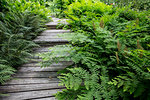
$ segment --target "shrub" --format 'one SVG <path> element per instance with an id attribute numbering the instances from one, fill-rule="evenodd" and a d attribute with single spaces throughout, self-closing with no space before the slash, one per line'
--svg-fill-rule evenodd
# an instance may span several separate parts
<path id="1" fill-rule="evenodd" d="M 14 68 L 18 67 L 21 64 L 28 61 L 27 57 L 32 55 L 29 53 L 31 53 L 33 47 L 37 47 L 38 45 L 31 41 L 33 39 L 41 32 L 45 29 L 44 27 L 45 22 L 49 21 L 50 19 L 49 17 L 48 19 L 49 11 L 44 5 L 40 5 L 38 2 L 34 2 L 23 0 L 14 0 L 16 1 L 10 0 L 6 0 L 5 3 L 3 2 L 4 5 L 1 7 L 4 9 L 0 14 L 0 85 L 1 84 L 10 79 L 11 75 L 13 74 L 15 70 Z M 4 63 L 1 62 L 2 61 L 4 61 Z"/>
<path id="2" fill-rule="evenodd" d="M 150 62 L 149 29 L 149 25 L 150 21 L 147 12 L 140 12 L 134 11 L 129 8 L 113 8 L 100 2 L 93 3 L 92 1 L 87 2 L 81 1 L 83 2 L 76 2 L 70 5 L 66 11 L 67 16 L 71 19 L 70 24 L 71 22 L 72 27 L 75 32 L 71 34 L 66 33 L 66 34 L 60 36 L 66 39 L 71 42 L 68 45 L 56 46 L 52 48 L 51 52 L 44 53 L 39 55 L 44 60 L 40 63 L 43 67 L 48 66 L 53 62 L 57 62 L 63 60 L 70 60 L 74 62 L 73 64 L 60 72 L 60 76 L 58 77 L 61 81 L 60 85 L 65 85 L 67 89 L 57 93 L 56 96 L 58 100 L 112 100 L 123 100 L 140 100 L 149 100 L 150 96 L 150 91 L 149 87 L 150 79 L 150 68 L 149 64 Z M 93 6 L 95 5 L 102 5 L 100 6 Z"/>
<path id="3" fill-rule="evenodd" d="M 0 84 L 3 84 L 5 81 L 10 79 L 12 74 L 14 74 L 15 70 L 15 69 L 10 66 L 9 66 L 7 61 L 2 59 L 1 57 L 0 59 Z"/>
<path id="4" fill-rule="evenodd" d="M 78 27 L 77 28 L 82 28 L 80 29 L 84 28 L 84 31 L 86 28 L 89 32 L 91 30 L 88 28 L 90 24 L 88 23 L 94 22 L 92 21 L 100 19 L 100 17 L 106 14 L 112 13 L 113 12 L 112 7 L 113 6 L 108 6 L 105 4 L 101 2 L 96 2 L 94 3 L 90 0 L 85 0 L 87 1 L 82 0 L 81 2 L 77 2 L 73 3 L 70 5 L 69 5 L 67 10 L 63 12 L 66 14 L 67 18 L 71 19 L 71 21 L 69 22 L 72 27 L 74 28 Z M 77 30 L 79 29 L 75 29 Z"/>
<path id="5" fill-rule="evenodd" d="M 132 8 L 136 10 L 149 10 L 150 2 L 149 0 L 143 0 L 145 1 L 141 0 L 99 0 L 106 3 L 107 3 L 107 4 L 116 6 L 121 7 L 129 5 L 132 5 Z"/>
<path id="6" fill-rule="evenodd" d="M 45 19 L 46 20 L 51 20 L 49 19 L 48 19 L 49 13 L 50 15 L 50 10 L 43 5 L 39 5 L 41 4 L 38 2 L 33 2 L 29 0 L 30 1 L 22 0 L 17 0 L 13 1 L 9 0 L 7 8 L 10 10 L 8 11 L 19 12 L 23 13 L 26 12 L 31 12 L 33 14 L 39 15 L 41 17 Z"/>
<path id="7" fill-rule="evenodd" d="M 56 5 L 56 10 L 55 10 L 57 13 L 57 15 L 55 16 L 60 17 L 65 17 L 65 15 L 63 11 L 67 9 L 68 8 L 66 7 L 74 2 L 80 1 L 82 0 L 55 0 L 54 3 L 55 7 Z"/>

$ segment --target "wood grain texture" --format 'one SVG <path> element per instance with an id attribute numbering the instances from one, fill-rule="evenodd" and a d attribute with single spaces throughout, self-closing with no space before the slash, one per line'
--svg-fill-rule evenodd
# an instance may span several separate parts
<path id="1" fill-rule="evenodd" d="M 64 61 L 63 57 L 59 63 L 54 63 L 50 66 L 49 67 L 41 68 L 39 64 L 38 66 L 37 63 L 41 62 L 43 60 L 34 54 L 45 52 L 50 52 L 49 48 L 51 48 L 56 45 L 63 45 L 70 42 L 67 41 L 67 40 L 57 37 L 58 34 L 68 33 L 68 34 L 72 31 L 68 30 L 56 29 L 56 25 L 58 25 L 59 21 L 60 19 L 56 18 L 53 18 L 54 22 L 51 22 L 46 24 L 48 28 L 52 28 L 50 29 L 52 30 L 48 29 L 43 32 L 35 39 L 33 41 L 39 44 L 41 47 L 33 49 L 33 56 L 27 58 L 31 60 L 28 63 L 24 64 L 18 68 L 18 72 L 14 75 L 13 76 L 14 78 L 3 85 L 0 86 L 0 93 L 6 93 L 9 95 L 7 96 L 0 96 L 0 100 L 56 100 L 54 96 L 55 93 L 57 93 L 57 91 L 60 91 L 66 87 L 62 86 L 58 86 L 60 80 L 56 77 L 58 76 L 57 71 L 63 69 L 69 65 L 73 64 L 72 63 L 71 61 Z M 62 23 L 67 24 L 66 21 L 66 19 L 60 21 Z"/>
<path id="2" fill-rule="evenodd" d="M 56 67 L 67 66 L 73 64 L 73 62 L 69 61 L 64 61 L 60 62 L 51 64 L 52 65 L 48 67 Z M 25 64 L 24 64 L 20 67 L 39 67 L 41 66 L 37 63 L 27 63 Z"/>
<path id="3" fill-rule="evenodd" d="M 46 30 L 41 33 L 40 36 L 50 34 L 54 34 L 59 33 L 57 34 L 66 33 L 70 33 L 72 31 L 70 30 L 66 30 L 58 29 L 55 29 L 51 30 Z"/>
<path id="4" fill-rule="evenodd" d="M 39 98 L 51 96 L 55 96 L 53 95 L 59 91 L 61 91 L 61 89 L 56 89 L 54 90 L 45 90 L 35 91 L 23 92 L 13 93 L 9 93 L 9 96 L 5 97 L 0 97 L 0 100 L 23 100 L 30 99 Z"/>
<path id="5" fill-rule="evenodd" d="M 50 72 L 55 71 L 55 72 L 59 70 L 63 69 L 67 66 L 63 66 L 59 67 L 21 67 L 17 70 L 20 72 Z"/>
<path id="6" fill-rule="evenodd" d="M 58 86 L 58 83 L 52 83 L 50 84 L 33 84 L 19 85 L 12 85 L 4 86 L 0 86 L 0 89 L 1 93 L 12 93 L 19 92 L 34 91 L 46 90 L 59 89 L 64 88 L 64 86 Z"/>
<path id="7" fill-rule="evenodd" d="M 18 72 L 12 77 L 17 78 L 51 78 L 49 77 L 54 78 L 56 78 L 58 74 L 55 72 L 26 72 L 20 73 L 22 72 Z"/>
<path id="8" fill-rule="evenodd" d="M 14 79 L 9 81 L 4 84 L 7 85 L 15 85 L 28 84 L 41 84 L 44 83 L 42 84 L 54 83 L 58 83 L 59 81 L 59 79 L 55 78 L 14 78 Z"/>
<path id="9" fill-rule="evenodd" d="M 45 98 L 33 99 L 31 100 L 58 100 L 54 97 L 49 97 Z"/>
<path id="10" fill-rule="evenodd" d="M 57 30 L 53 32 L 49 31 L 51 32 L 47 31 L 43 32 L 40 36 L 40 37 L 45 36 L 55 37 L 53 38 L 58 37 L 58 35 L 65 33 L 66 33 L 71 34 L 69 32 L 71 31 L 69 30 L 64 30 L 66 31 L 62 30 L 64 31 L 58 30 L 57 32 Z M 60 31 L 60 32 L 59 33 L 59 31 Z"/>

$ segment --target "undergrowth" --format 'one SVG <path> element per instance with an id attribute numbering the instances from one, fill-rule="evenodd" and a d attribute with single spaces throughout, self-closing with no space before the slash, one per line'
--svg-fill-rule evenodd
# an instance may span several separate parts
<path id="1" fill-rule="evenodd" d="M 48 17 L 50 12 L 45 6 L 46 5 L 40 5 L 38 1 L 34 2 L 30 0 L 26 1 L 27 0 L 0 0 L 0 84 L 4 84 L 6 81 L 10 79 L 12 74 L 14 74 L 16 68 L 20 65 L 28 61 L 27 57 L 30 56 L 31 56 L 31 52 L 33 47 L 37 47 L 38 45 L 31 41 L 38 35 L 38 34 L 44 30 L 45 30 L 45 25 L 44 25 L 47 21 L 51 21 L 51 18 Z"/>
<path id="2" fill-rule="evenodd" d="M 54 62 L 58 62 L 63 60 L 68 61 L 72 61 L 73 64 L 60 72 L 60 76 L 58 77 L 61 81 L 59 83 L 67 88 L 62 91 L 57 93 L 55 97 L 59 100 L 149 100 L 150 96 L 150 91 L 149 87 L 150 79 L 150 41 L 150 28 L 149 11 L 142 11 L 142 12 L 131 9 L 131 7 L 126 7 L 120 8 L 111 6 L 98 1 L 88 0 L 82 0 L 79 2 L 74 2 L 68 6 L 64 12 L 68 19 L 71 19 L 69 23 L 74 33 L 66 34 L 61 35 L 61 37 L 66 39 L 71 43 L 67 45 L 62 45 L 51 48 L 51 52 L 43 53 L 39 54 L 40 58 L 41 56 L 43 60 L 40 65 L 44 67 L 50 66 Z"/>

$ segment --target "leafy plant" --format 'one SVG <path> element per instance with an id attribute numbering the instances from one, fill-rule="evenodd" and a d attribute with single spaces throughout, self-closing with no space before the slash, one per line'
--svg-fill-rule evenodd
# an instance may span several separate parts
<path id="1" fill-rule="evenodd" d="M 30 56 L 31 56 L 31 52 L 33 47 L 37 47 L 38 45 L 31 41 L 33 39 L 41 32 L 45 29 L 45 27 L 44 23 L 50 20 L 48 17 L 49 13 L 49 11 L 44 5 L 40 5 L 38 2 L 34 2 L 23 0 L 14 0 L 16 1 L 10 0 L 1 1 L 3 0 L 0 1 L 1 2 L 4 4 L 0 7 L 2 7 L 2 12 L 0 12 L 0 84 L 2 84 L 6 81 L 10 79 L 12 74 L 14 74 L 15 69 L 13 69 L 19 66 L 19 65 L 24 63 L 28 61 L 27 57 Z"/>
<path id="2" fill-rule="evenodd" d="M 0 12 L 4 12 L 8 10 L 7 8 L 8 4 L 8 1 L 6 0 L 0 0 Z"/>
<path id="3" fill-rule="evenodd" d="M 148 11 L 138 12 L 126 7 L 122 8 L 114 8 L 98 1 L 94 2 L 89 0 L 86 2 L 84 1 L 72 3 L 65 12 L 66 14 L 71 20 L 69 23 L 72 25 L 72 28 L 75 32 L 71 34 L 66 33 L 60 36 L 66 39 L 71 42 L 68 45 L 56 46 L 50 50 L 52 51 L 38 55 L 44 60 L 41 62 L 41 66 L 45 67 L 50 65 L 54 62 L 58 62 L 64 60 L 73 61 L 72 65 L 63 70 L 58 78 L 61 80 L 60 85 L 64 85 L 67 89 L 63 90 L 63 91 L 56 94 L 57 99 L 62 100 L 123 100 L 144 100 L 142 99 L 149 100 L 150 96 L 150 90 L 148 86 L 150 82 L 150 76 L 149 65 L 150 61 L 149 42 L 149 23 L 150 21 L 147 12 Z M 101 6 L 94 6 L 99 5 Z"/>
<path id="4" fill-rule="evenodd" d="M 15 70 L 15 69 L 8 65 L 7 64 L 8 62 L 7 61 L 2 59 L 1 57 L 0 60 L 0 84 L 2 84 L 6 81 L 10 79 L 12 74 L 14 74 Z"/>
<path id="5" fill-rule="evenodd" d="M 50 13 L 50 10 L 43 5 L 40 5 L 39 2 L 33 2 L 29 0 L 30 1 L 22 0 L 18 0 L 12 1 L 10 0 L 8 3 L 7 9 L 8 7 L 9 11 L 16 12 L 21 12 L 22 13 L 27 12 L 31 12 L 33 14 L 39 15 L 40 17 L 46 20 L 50 21 L 50 17 L 49 19 L 48 17 Z"/>
<path id="6" fill-rule="evenodd" d="M 106 3 L 107 4 L 116 6 L 121 7 L 129 5 L 132 5 L 132 8 L 138 10 L 149 10 L 150 2 L 149 0 L 143 0 L 145 1 L 141 0 L 99 0 Z"/>
<path id="7" fill-rule="evenodd" d="M 56 11 L 57 12 L 56 16 L 61 17 L 65 17 L 65 15 L 63 11 L 67 9 L 67 6 L 73 3 L 73 2 L 82 1 L 80 0 L 55 0 L 54 3 L 54 4 L 56 8 L 55 12 Z"/>

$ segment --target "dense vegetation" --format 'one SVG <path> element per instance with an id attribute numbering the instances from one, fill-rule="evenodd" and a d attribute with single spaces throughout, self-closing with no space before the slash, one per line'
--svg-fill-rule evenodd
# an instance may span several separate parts
<path id="1" fill-rule="evenodd" d="M 150 90 L 149 86 L 150 82 L 150 12 L 149 7 L 143 9 L 139 6 L 132 5 L 124 7 L 120 7 L 119 4 L 117 6 L 111 5 L 107 5 L 103 3 L 98 0 L 56 0 L 57 6 L 61 13 L 60 17 L 65 17 L 69 19 L 70 27 L 74 32 L 70 34 L 67 33 L 60 36 L 71 42 L 67 45 L 56 46 L 52 48 L 52 52 L 48 52 L 39 55 L 44 59 L 41 63 L 43 67 L 48 66 L 53 62 L 57 62 L 63 60 L 73 60 L 74 64 L 59 72 L 60 74 L 59 78 L 61 81 L 61 85 L 65 85 L 67 89 L 57 93 L 56 96 L 58 100 L 150 100 Z M 149 4 L 148 0 L 145 5 Z M 67 54 L 68 56 L 63 55 Z M 124 5 L 125 3 L 121 4 Z"/>
<path id="2" fill-rule="evenodd" d="M 103 2 L 108 5 L 113 5 L 115 7 L 123 7 L 127 5 L 130 5 L 132 9 L 137 10 L 149 10 L 150 8 L 150 1 L 148 0 L 90 0 L 93 2 L 98 1 L 99 3 L 99 1 Z M 54 12 L 56 16 L 62 18 L 60 17 L 65 17 L 66 15 L 65 13 L 64 15 L 64 10 L 68 9 L 67 8 L 67 6 L 68 6 L 74 2 L 80 2 L 83 0 L 53 0 L 53 2 L 51 2 L 51 5 L 54 5 L 49 8 L 53 9 L 53 14 Z"/>
<path id="3" fill-rule="evenodd" d="M 44 23 L 51 20 L 48 18 L 50 11 L 50 10 L 45 7 L 45 5 L 40 4 L 37 0 L 35 1 L 31 0 L 25 1 L 27 0 L 0 0 L 0 84 L 5 82 L 6 80 L 10 79 L 11 75 L 14 73 L 16 67 L 23 63 L 27 61 L 26 57 L 32 54 L 29 53 L 31 52 L 33 47 L 38 46 L 34 42 L 30 41 L 37 36 L 43 29 L 44 31 Z"/>
<path id="4" fill-rule="evenodd" d="M 31 56 L 32 47 L 39 46 L 30 40 L 34 39 L 42 30 L 43 32 L 45 22 L 50 21 L 49 15 L 50 11 L 58 17 L 65 17 L 69 19 L 70 28 L 75 32 L 67 34 L 67 33 L 60 36 L 70 41 L 71 44 L 55 46 L 51 52 L 44 53 L 39 55 L 43 58 L 41 65 L 45 67 L 53 63 L 63 60 L 73 61 L 73 64 L 65 69 L 60 71 L 60 76 L 58 77 L 61 81 L 60 85 L 64 85 L 67 87 L 63 91 L 56 94 L 56 98 L 59 100 L 150 100 L 150 90 L 149 86 L 150 82 L 150 8 L 150 0 L 0 0 L 0 84 L 3 84 L 7 80 L 9 80 L 17 67 L 27 61 L 28 61 L 27 56 Z"/>

